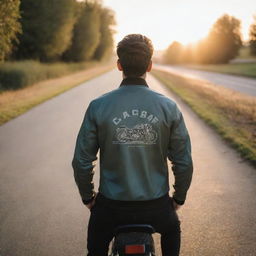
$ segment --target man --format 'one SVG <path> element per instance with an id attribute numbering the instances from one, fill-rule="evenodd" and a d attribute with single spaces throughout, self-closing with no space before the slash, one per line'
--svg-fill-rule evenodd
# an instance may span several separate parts
<path id="1" fill-rule="evenodd" d="M 175 103 L 168 98 L 150 89 L 145 81 L 146 72 L 150 72 L 152 65 L 153 46 L 148 38 L 139 34 L 132 34 L 127 36 L 117 45 L 117 54 L 119 58 L 117 62 L 118 69 L 123 72 L 123 80 L 119 88 L 105 94 L 91 102 L 86 112 L 85 117 L 78 135 L 74 157 L 72 164 L 74 171 L 74 175 L 83 203 L 90 209 L 91 213 L 88 228 L 88 238 L 87 242 L 88 256 L 107 256 L 108 246 L 114 235 L 114 228 L 121 224 L 151 224 L 161 235 L 162 256 L 172 256 L 179 255 L 180 245 L 180 222 L 175 211 L 184 204 L 191 181 L 193 169 L 192 165 L 190 139 L 181 113 Z M 100 179 L 99 192 L 96 197 L 94 190 L 93 178 L 96 156 L 100 148 Z M 167 158 L 172 162 L 172 168 L 175 180 L 173 197 L 169 197 L 169 184 Z"/>

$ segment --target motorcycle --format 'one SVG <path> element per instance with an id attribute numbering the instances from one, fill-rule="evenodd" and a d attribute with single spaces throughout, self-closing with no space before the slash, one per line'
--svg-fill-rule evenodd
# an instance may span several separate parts
<path id="1" fill-rule="evenodd" d="M 112 246 L 110 256 L 122 256 L 131 255 L 136 256 L 134 255 L 141 256 L 155 256 L 155 250 L 154 241 L 152 235 L 155 231 L 151 225 L 139 224 L 132 225 L 124 225 L 120 226 L 116 229 L 114 238 L 112 242 Z"/>
<path id="2" fill-rule="evenodd" d="M 140 124 L 133 127 L 134 128 L 129 128 L 125 126 L 120 126 L 122 127 L 117 128 L 116 133 L 117 131 L 117 136 L 116 134 L 117 140 L 121 143 L 134 143 L 153 144 L 157 139 L 157 135 L 156 131 L 153 130 L 152 125 L 148 124 Z"/>

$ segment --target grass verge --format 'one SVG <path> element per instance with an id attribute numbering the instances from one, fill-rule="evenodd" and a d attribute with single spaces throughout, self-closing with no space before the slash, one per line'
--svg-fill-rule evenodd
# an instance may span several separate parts
<path id="1" fill-rule="evenodd" d="M 249 59 L 256 60 L 256 56 L 252 56 L 250 52 L 250 47 L 248 46 L 245 46 L 241 47 L 239 51 L 239 56 L 238 54 L 237 58 L 244 59 Z"/>
<path id="2" fill-rule="evenodd" d="M 84 82 L 112 69 L 115 66 L 112 64 L 101 64 L 101 65 L 82 71 L 74 73 L 74 74 L 58 78 L 48 80 L 40 82 L 28 87 L 22 89 L 16 90 L 11 90 L 0 93 L 0 125 L 12 119 L 25 112 L 33 107 L 70 89 Z"/>
<path id="3" fill-rule="evenodd" d="M 240 153 L 243 158 L 250 161 L 256 167 L 256 99 L 252 97 L 246 96 L 222 87 L 215 86 L 201 81 L 197 81 L 171 74 L 163 71 L 153 70 L 152 74 L 176 94 L 185 102 L 203 119 L 211 126 L 231 145 Z"/>
<path id="4" fill-rule="evenodd" d="M 34 84 L 44 80 L 60 77 L 78 71 L 87 69 L 98 65 L 99 63 L 95 61 L 88 62 L 70 63 L 61 62 L 49 63 L 42 63 L 37 61 L 31 60 L 26 60 L 24 61 L 20 61 L 6 62 L 0 63 L 0 89 L 1 91 L 13 89 L 20 89 Z"/>
<path id="5" fill-rule="evenodd" d="M 235 75 L 249 77 L 256 78 L 256 63 L 233 63 L 231 64 L 225 64 L 211 65 L 213 64 L 198 65 L 194 64 L 184 65 L 186 67 L 196 69 L 207 71 L 230 74 Z"/>

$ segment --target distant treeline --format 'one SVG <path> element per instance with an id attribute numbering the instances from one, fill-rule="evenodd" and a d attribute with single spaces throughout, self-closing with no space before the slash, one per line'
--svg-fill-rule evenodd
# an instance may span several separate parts
<path id="1" fill-rule="evenodd" d="M 0 5 L 0 61 L 9 60 L 24 60 L 31 59 L 43 62 L 65 61 L 68 62 L 78 62 L 94 60 L 101 60 L 107 58 L 112 53 L 113 45 L 113 31 L 112 27 L 115 23 L 114 14 L 112 10 L 104 7 L 99 0 L 87 0 L 79 2 L 75 0 L 44 0 L 40 1 L 34 0 L 1 0 Z"/>
<path id="2" fill-rule="evenodd" d="M 239 20 L 232 16 L 225 14 L 217 20 L 210 30 L 207 37 L 195 44 L 184 46 L 180 42 L 175 41 L 168 47 L 164 54 L 164 62 L 170 64 L 196 63 L 205 64 L 214 64 L 227 63 L 238 55 L 240 47 L 242 46 L 242 43 L 240 27 L 240 20 Z M 254 16 L 255 22 L 251 25 L 250 30 L 250 50 L 252 55 L 256 55 L 256 16 Z"/>

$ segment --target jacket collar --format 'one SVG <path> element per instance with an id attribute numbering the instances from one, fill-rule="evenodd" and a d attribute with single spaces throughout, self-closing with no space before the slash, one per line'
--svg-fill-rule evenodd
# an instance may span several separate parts
<path id="1" fill-rule="evenodd" d="M 143 85 L 147 87 L 148 87 L 148 85 L 145 79 L 141 78 L 131 77 L 126 77 L 128 78 L 124 78 L 121 83 L 120 86 L 120 87 L 123 86 L 130 86 Z"/>

